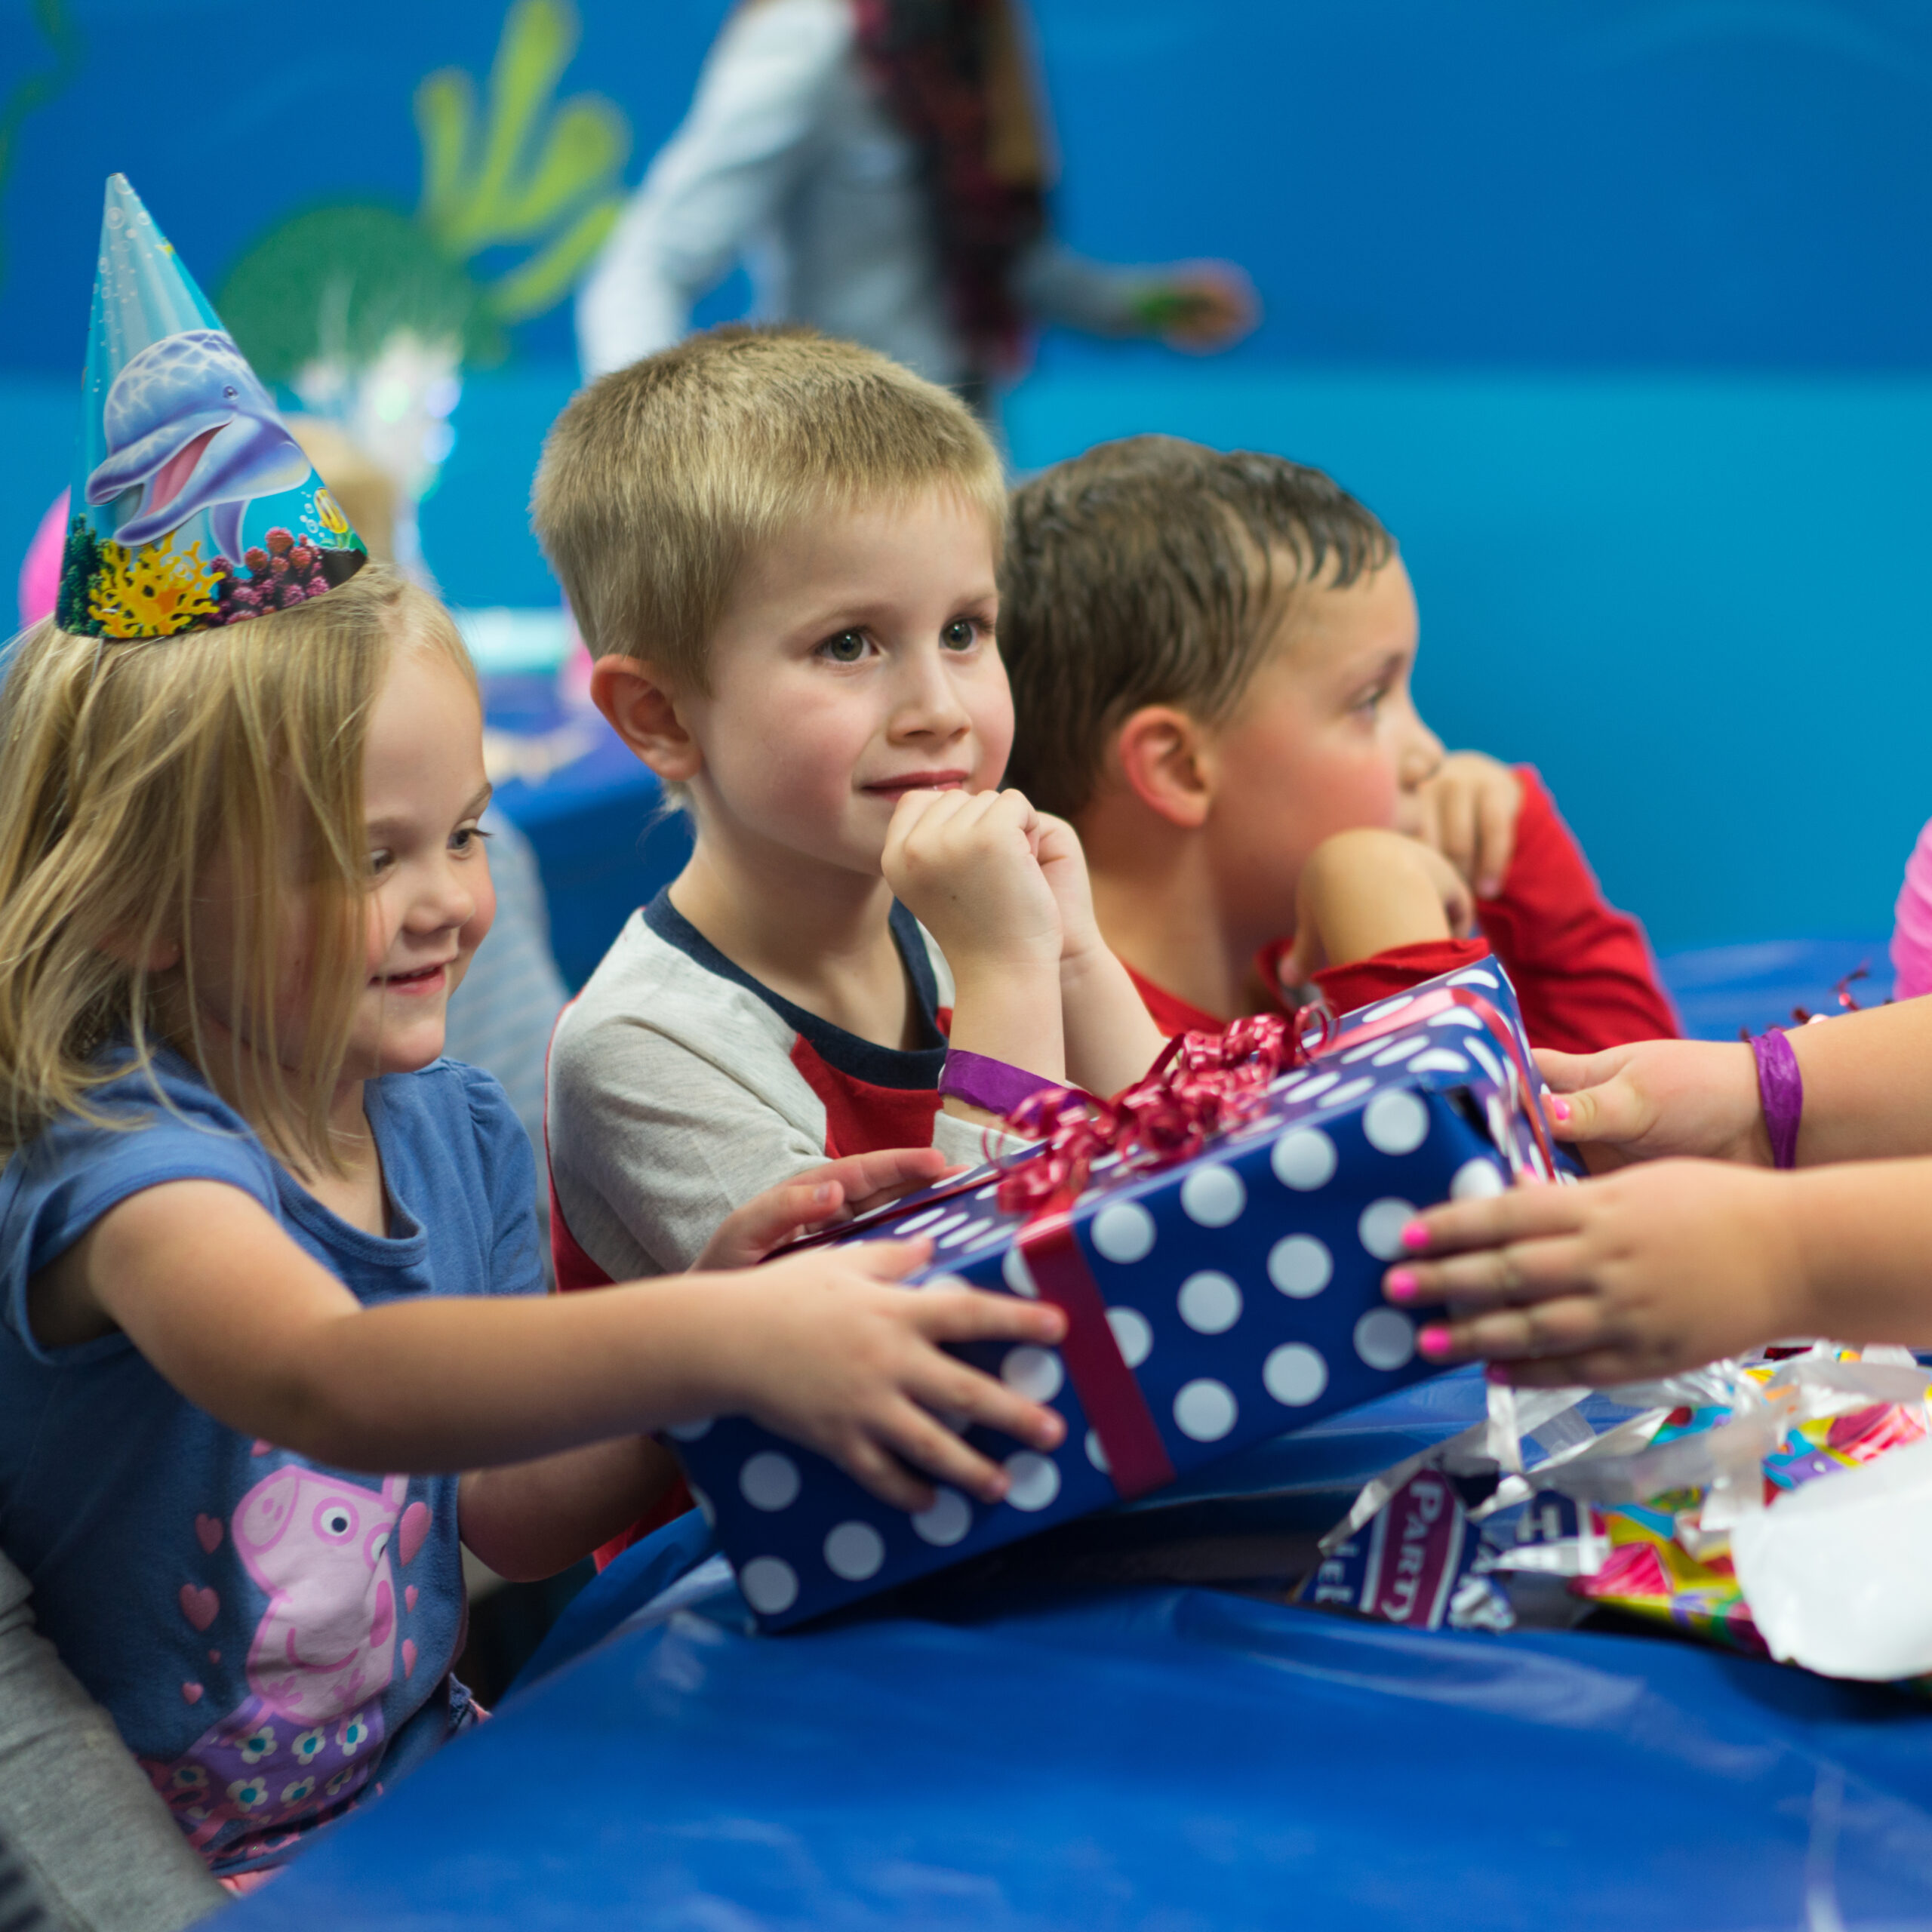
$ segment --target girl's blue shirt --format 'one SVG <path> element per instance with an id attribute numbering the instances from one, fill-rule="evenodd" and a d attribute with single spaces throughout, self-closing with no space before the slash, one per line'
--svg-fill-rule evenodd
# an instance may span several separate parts
<path id="1" fill-rule="evenodd" d="M 466 1690 L 450 1675 L 464 1623 L 455 1476 L 389 1476 L 325 1468 L 272 1443 L 242 1438 L 177 1395 L 122 1334 L 55 1349 L 36 1342 L 28 1323 L 27 1283 L 119 1202 L 150 1186 L 189 1178 L 229 1183 L 254 1199 L 367 1306 L 414 1298 L 544 1293 L 531 1144 L 495 1080 L 451 1060 L 368 1083 L 365 1102 L 387 1186 L 390 1236 L 379 1238 L 345 1223 L 307 1194 L 185 1060 L 164 1052 L 149 1078 L 132 1069 L 100 1094 L 103 1107 L 137 1112 L 148 1124 L 121 1132 L 64 1118 L 12 1157 L 0 1181 L 0 1546 L 32 1580 L 36 1617 L 69 1666 L 107 1709 L 190 1837 L 219 1873 L 275 1861 L 300 1835 L 417 1764 L 475 1715 Z"/>

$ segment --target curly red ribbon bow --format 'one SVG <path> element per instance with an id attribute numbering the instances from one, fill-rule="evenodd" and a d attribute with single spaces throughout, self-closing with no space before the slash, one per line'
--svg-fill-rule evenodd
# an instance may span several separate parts
<path id="1" fill-rule="evenodd" d="M 1004 1123 L 1008 1134 L 1045 1143 L 1044 1151 L 993 1157 L 1002 1173 L 997 1203 L 1004 1212 L 1032 1216 L 1051 1211 L 1078 1196 L 1097 1161 L 1115 1155 L 1129 1168 L 1152 1169 L 1192 1159 L 1210 1140 L 1259 1112 L 1270 1084 L 1326 1046 L 1334 1019 L 1326 1007 L 1310 1007 L 1289 1017 L 1266 1014 L 1236 1020 L 1219 1035 L 1192 1032 L 1172 1038 L 1146 1075 L 1110 1101 L 1059 1087 L 1043 1089 L 1021 1103 Z M 1319 1036 L 1312 1048 L 1303 1038 L 1312 1028 Z"/>

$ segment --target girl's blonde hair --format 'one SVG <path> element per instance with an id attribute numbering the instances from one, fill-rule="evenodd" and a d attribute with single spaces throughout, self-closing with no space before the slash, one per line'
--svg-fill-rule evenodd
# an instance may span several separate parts
<path id="1" fill-rule="evenodd" d="M 69 633 L 47 620 L 17 640 L 0 692 L 0 1151 L 11 1152 L 63 1113 L 116 1127 L 139 1125 L 139 1115 L 100 1109 L 92 1096 L 128 1063 L 101 1048 L 122 1038 L 143 1069 L 162 1041 L 178 1047 L 282 1156 L 340 1171 L 328 1120 L 365 971 L 363 913 L 368 871 L 361 772 L 370 713 L 395 651 L 407 643 L 437 651 L 475 683 L 467 653 L 447 612 L 386 565 L 374 564 L 306 605 L 235 624 L 153 640 L 115 641 Z M 202 880 L 219 855 L 233 879 L 232 1011 L 225 1048 L 208 1038 L 195 983 Z M 308 909 L 301 1063 L 291 1071 L 276 1008 L 285 935 L 298 896 Z"/>

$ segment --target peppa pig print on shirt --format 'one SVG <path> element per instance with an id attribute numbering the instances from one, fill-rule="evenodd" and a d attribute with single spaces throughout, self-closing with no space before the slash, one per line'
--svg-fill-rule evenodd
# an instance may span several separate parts
<path id="1" fill-rule="evenodd" d="M 232 1820 L 254 1836 L 291 1820 L 339 1807 L 367 1783 L 380 1756 L 384 1729 L 381 1699 L 400 1667 L 406 1678 L 416 1666 L 414 1642 L 399 1637 L 395 1559 L 406 1568 L 421 1545 L 431 1515 L 421 1501 L 405 1506 L 407 1478 L 387 1476 L 379 1491 L 296 1463 L 267 1475 L 244 1494 L 226 1527 L 247 1575 L 269 1595 L 247 1654 L 248 1697 L 172 1762 L 146 1767 L 198 1849 Z M 183 1614 L 205 1629 L 219 1613 L 215 1591 L 183 1586 Z M 223 1531 L 219 1518 L 197 1516 L 196 1535 L 212 1555 Z"/>

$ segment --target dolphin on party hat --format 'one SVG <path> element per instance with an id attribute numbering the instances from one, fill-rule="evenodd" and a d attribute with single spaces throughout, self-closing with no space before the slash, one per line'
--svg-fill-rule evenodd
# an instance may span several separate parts
<path id="1" fill-rule="evenodd" d="M 110 637 L 152 638 L 233 623 L 301 604 L 345 580 L 367 559 L 365 548 L 277 412 L 274 401 L 123 176 L 108 180 L 85 381 L 81 460 L 65 547 L 57 620 L 65 629 Z"/>

